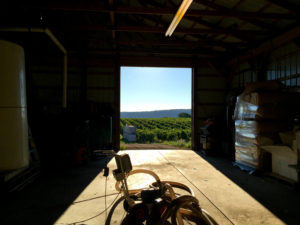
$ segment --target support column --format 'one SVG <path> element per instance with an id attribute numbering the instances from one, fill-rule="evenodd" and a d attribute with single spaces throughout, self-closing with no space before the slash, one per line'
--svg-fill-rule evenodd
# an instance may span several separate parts
<path id="1" fill-rule="evenodd" d="M 117 151 L 120 149 L 120 56 L 118 55 L 116 55 L 114 60 L 115 60 L 114 85 L 114 106 L 113 125 L 113 142 L 114 150 Z"/>
<path id="2" fill-rule="evenodd" d="M 198 104 L 197 89 L 197 75 L 198 67 L 197 63 L 194 63 L 194 67 L 192 69 L 192 149 L 195 150 L 199 150 L 199 136 L 198 129 L 199 131 L 198 122 L 198 107 L 197 102 Z"/>

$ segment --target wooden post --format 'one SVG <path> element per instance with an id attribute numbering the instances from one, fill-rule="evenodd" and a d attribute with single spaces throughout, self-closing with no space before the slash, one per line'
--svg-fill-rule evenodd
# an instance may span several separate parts
<path id="1" fill-rule="evenodd" d="M 82 59 L 82 68 L 81 75 L 80 98 L 80 105 L 82 106 L 80 111 L 81 111 L 82 114 L 86 116 L 87 110 L 87 53 L 85 52 L 81 54 L 83 55 Z"/>
<path id="2" fill-rule="evenodd" d="M 198 122 L 198 109 L 197 86 L 197 77 L 198 65 L 195 61 L 194 66 L 192 69 L 192 149 L 195 150 L 199 150 L 199 138 L 198 129 L 199 131 Z"/>
<path id="3" fill-rule="evenodd" d="M 118 55 L 116 55 L 115 60 L 114 85 L 115 90 L 114 93 L 114 104 L 113 127 L 114 125 L 113 132 L 113 142 L 114 150 L 116 151 L 120 150 L 120 56 Z"/>

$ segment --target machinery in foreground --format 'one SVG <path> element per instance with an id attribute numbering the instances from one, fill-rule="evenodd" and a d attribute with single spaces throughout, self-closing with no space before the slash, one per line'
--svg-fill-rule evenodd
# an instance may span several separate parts
<path id="1" fill-rule="evenodd" d="M 115 187 L 118 192 L 123 194 L 112 206 L 106 219 L 105 225 L 110 225 L 115 210 L 119 204 L 123 203 L 123 207 L 125 211 L 125 217 L 121 220 L 121 225 L 140 225 L 144 224 L 149 225 L 182 225 L 186 224 L 209 225 L 217 225 L 217 223 L 205 210 L 200 207 L 199 202 L 195 197 L 193 191 L 187 186 L 178 182 L 168 181 L 161 181 L 157 174 L 150 170 L 142 169 L 132 170 L 132 166 L 130 158 L 128 154 L 119 155 L 115 154 L 115 158 L 117 167 L 113 172 L 114 177 L 117 181 Z M 142 189 L 137 189 L 133 190 L 129 189 L 127 182 L 127 178 L 132 175 L 138 173 L 144 173 L 152 176 L 156 181 L 147 187 Z M 181 189 L 180 191 L 183 191 L 189 193 L 186 195 L 181 195 L 174 190 Z"/>

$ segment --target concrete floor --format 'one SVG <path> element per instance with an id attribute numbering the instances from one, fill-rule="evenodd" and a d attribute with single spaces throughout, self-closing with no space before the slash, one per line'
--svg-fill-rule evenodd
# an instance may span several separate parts
<path id="1" fill-rule="evenodd" d="M 272 179 L 250 175 L 232 166 L 231 162 L 223 159 L 199 156 L 196 152 L 189 150 L 133 150 L 127 151 L 130 155 L 134 168 L 143 168 L 152 170 L 158 174 L 162 180 L 169 180 L 184 183 L 193 189 L 200 203 L 201 207 L 205 209 L 216 219 L 219 224 L 300 224 L 300 193 L 295 191 L 289 186 Z M 75 168 L 71 168 L 62 172 L 55 172 L 43 175 L 35 182 L 23 190 L 13 195 L 7 196 L 5 201 L 1 201 L 0 224 L 28 224 L 32 225 L 69 224 L 104 224 L 105 213 L 90 220 L 83 221 L 100 213 L 105 207 L 105 179 L 101 173 L 102 169 L 110 159 L 106 158 L 89 162 L 87 165 Z M 147 183 L 151 182 L 150 177 L 136 175 L 129 179 L 130 188 L 143 187 Z M 107 181 L 107 207 L 116 198 L 114 186 L 115 181 L 111 173 Z M 112 224 L 120 224 L 120 220 L 123 215 L 123 211 L 121 207 L 116 210 L 114 219 Z M 108 164 L 111 170 L 115 168 L 115 163 L 112 159 Z"/>

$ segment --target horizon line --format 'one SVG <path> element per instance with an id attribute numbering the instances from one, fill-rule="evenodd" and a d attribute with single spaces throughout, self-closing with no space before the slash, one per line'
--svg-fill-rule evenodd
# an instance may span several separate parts
<path id="1" fill-rule="evenodd" d="M 138 111 L 119 111 L 122 112 L 146 112 L 161 111 L 176 110 L 191 110 L 191 108 L 177 108 L 175 109 L 159 109 L 155 110 L 157 109 L 152 110 Z"/>

